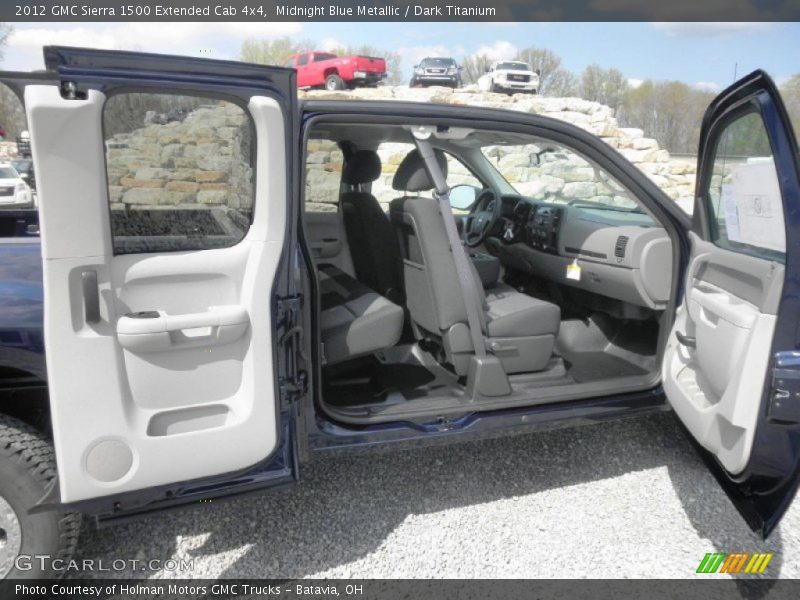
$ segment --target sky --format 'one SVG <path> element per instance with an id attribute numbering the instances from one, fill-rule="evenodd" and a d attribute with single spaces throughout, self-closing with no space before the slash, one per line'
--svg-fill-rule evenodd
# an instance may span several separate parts
<path id="1" fill-rule="evenodd" d="M 249 38 L 274 38 L 287 35 L 315 41 L 319 49 L 366 44 L 399 52 L 403 58 L 403 71 L 408 77 L 415 62 L 428 55 L 451 56 L 459 60 L 466 55 L 486 54 L 495 59 L 511 58 L 517 50 L 532 45 L 550 49 L 562 57 L 564 66 L 577 73 L 591 63 L 620 69 L 633 85 L 645 79 L 678 80 L 703 89 L 720 90 L 733 81 L 735 72 L 741 76 L 757 68 L 765 69 L 779 84 L 800 71 L 800 23 L 375 23 L 332 23 L 310 22 L 288 23 L 16 23 L 0 66 L 7 70 L 30 70 L 43 68 L 41 49 L 45 44 L 54 44 L 150 51 L 236 60 L 242 42 Z"/>

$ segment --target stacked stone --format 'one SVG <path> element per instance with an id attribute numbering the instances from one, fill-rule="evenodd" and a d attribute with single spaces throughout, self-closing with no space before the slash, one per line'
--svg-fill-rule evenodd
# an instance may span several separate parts
<path id="1" fill-rule="evenodd" d="M 184 119 L 161 124 L 154 122 L 156 114 L 147 112 L 143 128 L 115 135 L 106 142 L 110 200 L 112 209 L 190 208 L 224 206 L 245 211 L 252 207 L 251 156 L 245 156 L 250 147 L 250 126 L 241 108 L 229 103 L 202 105 L 188 114 Z"/>

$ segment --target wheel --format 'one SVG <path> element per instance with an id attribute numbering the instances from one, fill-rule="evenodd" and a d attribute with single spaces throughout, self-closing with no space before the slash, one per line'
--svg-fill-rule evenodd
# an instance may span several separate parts
<path id="1" fill-rule="evenodd" d="M 331 74 L 327 76 L 325 83 L 325 88 L 330 91 L 345 90 L 345 83 L 343 79 L 337 74 Z"/>
<path id="2" fill-rule="evenodd" d="M 53 446 L 37 431 L 19 420 L 0 414 L 0 578 L 34 578 L 51 577 L 56 574 L 48 564 L 43 565 L 34 558 L 17 561 L 18 556 L 50 555 L 51 560 L 60 559 L 66 562 L 70 559 L 77 545 L 80 531 L 81 519 L 79 513 L 61 513 L 50 511 L 28 515 L 28 509 L 40 500 L 45 494 L 46 489 L 56 476 Z"/>
<path id="3" fill-rule="evenodd" d="M 492 83 L 490 87 L 490 91 L 493 93 L 500 93 L 500 91 L 497 85 L 493 82 Z"/>

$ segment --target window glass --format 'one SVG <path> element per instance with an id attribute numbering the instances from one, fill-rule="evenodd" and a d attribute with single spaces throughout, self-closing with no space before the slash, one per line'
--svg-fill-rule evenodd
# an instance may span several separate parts
<path id="1" fill-rule="evenodd" d="M 515 191 L 521 195 L 544 202 L 575 205 L 588 209 L 628 212 L 642 212 L 641 206 L 631 193 L 602 169 L 568 148 L 549 142 L 542 141 L 523 145 L 503 145 L 485 146 L 481 148 L 483 154 Z"/>
<path id="2" fill-rule="evenodd" d="M 305 212 L 336 212 L 339 207 L 339 199 L 343 161 L 343 155 L 336 142 L 328 139 L 312 139 L 308 141 L 306 164 L 305 195 Z"/>
<path id="3" fill-rule="evenodd" d="M 328 60 L 337 58 L 336 57 L 336 55 L 331 53 L 316 53 L 314 56 L 313 61 L 316 62 Z"/>
<path id="4" fill-rule="evenodd" d="M 285 62 L 283 66 L 287 68 L 294 68 L 295 60 L 295 58 L 293 57 L 291 58 L 290 58 Z"/>
<path id="5" fill-rule="evenodd" d="M 21 101 L 11 88 L 0 82 L 0 212 L 7 210 L 18 211 L 38 208 L 38 200 L 36 195 L 34 171 L 31 156 L 30 138 L 27 127 L 24 108 Z M 11 219 L 0 220 L 0 237 L 26 237 L 31 234 L 37 235 L 38 230 L 36 213 L 32 211 L 22 219 L 18 215 Z"/>
<path id="6" fill-rule="evenodd" d="M 309 58 L 308 54 L 303 54 L 298 57 L 298 61 L 297 62 L 298 66 L 301 66 L 307 64 Z"/>
<path id="7" fill-rule="evenodd" d="M 254 179 L 255 141 L 251 120 L 242 108 L 228 101 L 181 95 L 141 93 L 125 93 L 112 96 L 107 100 L 103 113 L 108 188 L 114 249 L 117 254 L 220 248 L 235 245 L 244 237 L 251 223 L 254 198 Z"/>
<path id="8" fill-rule="evenodd" d="M 726 126 L 717 139 L 708 187 L 704 197 L 710 205 L 711 235 L 713 243 L 723 248 L 781 262 L 785 260 L 786 239 L 782 199 L 776 170 L 768 136 L 761 115 L 753 112 L 737 118 Z"/>

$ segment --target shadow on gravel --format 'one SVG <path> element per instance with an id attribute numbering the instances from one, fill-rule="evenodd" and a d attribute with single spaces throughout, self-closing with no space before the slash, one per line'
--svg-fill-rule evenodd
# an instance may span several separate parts
<path id="1" fill-rule="evenodd" d="M 170 558 L 176 551 L 176 539 L 182 540 L 182 557 L 213 557 L 227 567 L 214 569 L 223 577 L 265 577 L 296 578 L 352 562 L 377 550 L 407 517 L 617 477 L 636 471 L 667 466 L 676 492 L 698 534 L 709 540 L 708 552 L 761 551 L 776 553 L 767 573 L 776 575 L 780 572 L 781 543 L 778 531 L 765 543 L 749 530 L 709 474 L 670 413 L 651 418 L 424 449 L 323 458 L 304 469 L 305 482 L 293 488 L 148 519 L 107 530 L 85 532 L 81 558 Z M 206 577 L 210 573 L 196 572 L 182 576 Z M 564 515 L 566 533 L 570 515 Z"/>

